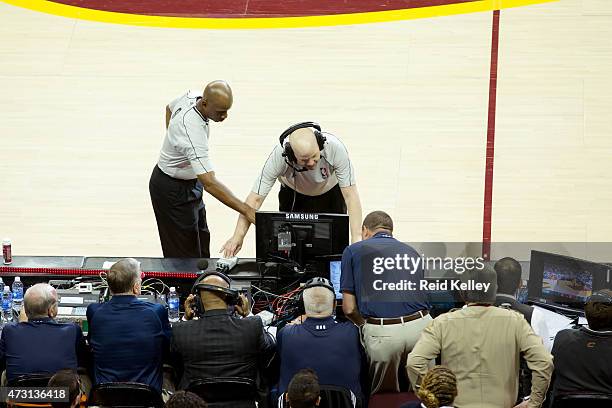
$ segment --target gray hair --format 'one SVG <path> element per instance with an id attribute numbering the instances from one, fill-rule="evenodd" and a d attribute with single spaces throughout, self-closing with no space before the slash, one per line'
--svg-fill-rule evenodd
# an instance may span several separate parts
<path id="1" fill-rule="evenodd" d="M 111 294 L 129 293 L 132 289 L 134 285 L 140 277 L 140 262 L 132 258 L 124 258 L 113 264 L 107 274 L 107 281 Z"/>
<path id="2" fill-rule="evenodd" d="M 307 317 L 327 317 L 332 315 L 334 310 L 334 303 L 335 297 L 333 292 L 324 287 L 316 286 L 304 290 L 303 295 L 304 306 Z"/>
<path id="3" fill-rule="evenodd" d="M 465 302 L 477 303 L 494 304 L 496 300 L 497 290 L 497 276 L 495 271 L 492 266 L 487 264 L 481 269 L 475 268 L 470 270 L 463 274 L 461 278 L 462 282 L 468 282 L 473 281 L 475 285 L 479 283 L 484 284 L 490 284 L 488 290 L 478 289 L 477 288 L 464 291 L 463 294 Z"/>
<path id="4" fill-rule="evenodd" d="M 28 319 L 40 318 L 41 317 L 48 317 L 48 309 L 57 303 L 57 292 L 52 286 L 46 283 L 38 283 L 26 290 L 24 297 L 24 308 Z"/>

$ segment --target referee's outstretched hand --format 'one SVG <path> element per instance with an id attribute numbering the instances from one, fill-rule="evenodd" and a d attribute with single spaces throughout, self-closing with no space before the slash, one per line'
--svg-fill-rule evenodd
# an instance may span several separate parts
<path id="1" fill-rule="evenodd" d="M 235 256 L 240 250 L 244 241 L 233 236 L 224 244 L 219 252 L 223 254 L 223 257 L 228 258 Z"/>

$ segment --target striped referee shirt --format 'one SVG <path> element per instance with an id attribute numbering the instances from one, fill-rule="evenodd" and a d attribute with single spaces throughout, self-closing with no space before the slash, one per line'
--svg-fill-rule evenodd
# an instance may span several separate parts
<path id="1" fill-rule="evenodd" d="M 191 90 L 174 100 L 168 105 L 172 113 L 158 162 L 158 167 L 165 173 L 173 178 L 186 180 L 195 179 L 198 175 L 213 171 L 213 167 L 209 157 L 208 139 L 209 135 L 209 121 L 196 109 L 196 103 L 201 97 L 201 92 Z"/>

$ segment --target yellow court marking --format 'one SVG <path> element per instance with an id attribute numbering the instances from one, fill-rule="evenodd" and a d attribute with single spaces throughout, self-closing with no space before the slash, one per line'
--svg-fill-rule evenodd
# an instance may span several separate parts
<path id="1" fill-rule="evenodd" d="M 487 11 L 551 2 L 559 0 L 485 0 L 454 4 L 397 10 L 317 16 L 260 18 L 214 18 L 152 16 L 94 10 L 61 4 L 43 0 L 0 0 L 5 3 L 24 8 L 65 17 L 94 21 L 128 25 L 175 28 L 212 29 L 251 29 L 329 26 L 372 23 L 427 18 Z"/>

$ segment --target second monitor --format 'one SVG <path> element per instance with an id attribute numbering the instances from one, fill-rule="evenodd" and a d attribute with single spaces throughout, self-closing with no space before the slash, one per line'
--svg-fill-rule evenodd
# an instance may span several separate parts
<path id="1" fill-rule="evenodd" d="M 264 212 L 259 210 L 256 214 L 256 257 L 258 262 L 285 262 L 290 263 L 300 269 L 330 257 L 338 257 L 349 244 L 349 216 L 344 214 L 265 212 Z"/>

